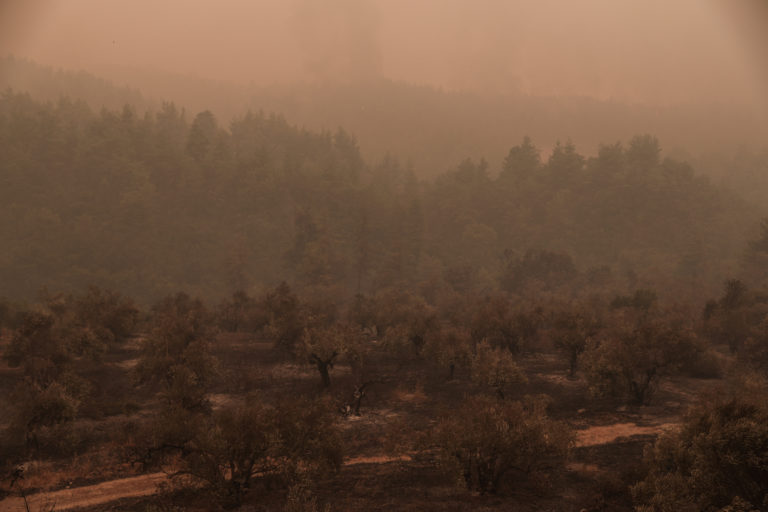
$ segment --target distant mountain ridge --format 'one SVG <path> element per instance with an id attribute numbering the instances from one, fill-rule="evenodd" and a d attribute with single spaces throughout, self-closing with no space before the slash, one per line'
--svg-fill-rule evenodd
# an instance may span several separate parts
<path id="1" fill-rule="evenodd" d="M 62 97 L 67 97 L 85 101 L 93 108 L 119 109 L 128 104 L 139 110 L 154 108 L 154 103 L 146 99 L 138 89 L 119 85 L 85 71 L 77 71 L 44 66 L 29 60 L 8 56 L 0 58 L 0 92 L 10 89 L 16 92 L 26 92 L 36 99 L 44 101 L 55 101 Z"/>

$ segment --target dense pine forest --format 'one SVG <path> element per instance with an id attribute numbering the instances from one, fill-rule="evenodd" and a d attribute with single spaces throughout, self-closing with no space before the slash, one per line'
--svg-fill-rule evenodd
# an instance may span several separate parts
<path id="1" fill-rule="evenodd" d="M 133 107 L 95 112 L 82 102 L 67 100 L 42 104 L 25 94 L 5 92 L 0 100 L 2 171 L 2 239 L 6 242 L 1 273 L 6 296 L 28 299 L 41 289 L 70 290 L 92 284 L 125 292 L 146 304 L 178 289 L 214 298 L 287 280 L 305 286 L 340 285 L 350 293 L 371 293 L 391 287 L 446 286 L 460 291 L 521 290 L 527 277 L 547 280 L 548 266 L 565 259 L 573 281 L 556 279 L 559 287 L 601 281 L 620 287 L 647 286 L 691 292 L 716 290 L 726 278 L 744 275 L 749 239 L 759 236 L 760 209 L 738 195 L 718 187 L 685 162 L 665 157 L 659 139 L 641 134 L 625 142 L 600 145 L 595 157 L 586 158 L 568 141 L 555 145 L 546 160 L 530 138 L 512 142 L 500 168 L 491 168 L 484 160 L 460 162 L 428 182 L 394 155 L 374 162 L 364 162 L 354 136 L 342 130 L 318 133 L 297 128 L 278 115 L 246 112 L 225 127 L 208 111 L 191 114 L 170 103 L 155 112 L 137 112 Z M 527 265 L 542 275 L 511 276 Z"/>
<path id="2" fill-rule="evenodd" d="M 359 510 L 768 511 L 768 230 L 765 150 L 745 148 L 725 166 L 740 170 L 728 178 L 710 172 L 717 159 L 669 157 L 662 138 L 645 133 L 580 149 L 567 138 L 544 148 L 528 135 L 508 140 L 503 154 L 457 160 L 437 173 L 425 172 L 396 152 L 372 159 L 351 130 L 314 131 L 273 112 L 239 111 L 231 121 L 170 102 L 151 105 L 139 92 L 53 72 L 54 88 L 91 83 L 93 101 L 6 90 L 0 101 L 0 511 L 78 509 L 139 511 L 239 509 L 301 512 Z M 76 500 L 77 489 L 113 485 L 103 501 Z"/>

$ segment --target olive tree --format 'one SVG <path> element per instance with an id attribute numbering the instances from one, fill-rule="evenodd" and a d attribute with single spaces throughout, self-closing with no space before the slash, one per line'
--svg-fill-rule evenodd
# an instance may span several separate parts
<path id="1" fill-rule="evenodd" d="M 208 405 L 206 394 L 218 373 L 218 362 L 210 352 L 210 342 L 215 333 L 212 326 L 212 319 L 202 302 L 183 293 L 179 293 L 164 299 L 153 308 L 150 323 L 150 331 L 141 348 L 141 354 L 136 370 L 141 382 L 146 382 L 159 384 L 169 404 L 176 405 L 188 410 L 205 409 Z"/>
<path id="2" fill-rule="evenodd" d="M 569 376 L 573 376 L 577 368 L 579 358 L 586 349 L 588 342 L 596 336 L 599 331 L 600 325 L 598 320 L 592 312 L 585 308 L 574 308 L 557 311 L 552 314 L 550 333 L 554 346 L 566 356 L 569 364 Z"/>
<path id="3" fill-rule="evenodd" d="M 768 308 L 766 308 L 765 315 L 762 321 L 752 329 L 751 335 L 746 340 L 739 357 L 750 366 L 760 370 L 768 375 Z"/>
<path id="4" fill-rule="evenodd" d="M 625 396 L 635 404 L 647 404 L 662 377 L 679 371 L 684 365 L 699 356 L 701 349 L 693 329 L 685 320 L 674 315 L 658 313 L 653 315 L 641 314 L 631 311 L 616 311 L 610 318 L 607 326 L 598 338 L 590 341 L 581 359 L 585 375 L 591 392 L 596 395 Z"/>
<path id="5" fill-rule="evenodd" d="M 272 341 L 277 350 L 290 355 L 301 340 L 307 321 L 307 315 L 298 297 L 284 281 L 279 286 L 265 294 L 261 302 L 266 318 L 265 332 Z"/>
<path id="6" fill-rule="evenodd" d="M 526 310 L 515 306 L 504 296 L 488 296 L 476 307 L 470 323 L 472 339 L 475 344 L 485 340 L 495 346 L 502 347 L 512 352 L 517 353 L 527 344 L 531 343 L 538 335 L 542 319 L 540 309 Z"/>
<path id="7" fill-rule="evenodd" d="M 631 488 L 639 512 L 740 511 L 765 510 L 768 505 L 768 413 L 763 396 L 762 401 L 747 397 L 721 399 L 694 408 L 687 416 L 680 430 L 662 435 L 653 446 L 646 450 L 645 461 L 647 472 L 644 478 Z"/>
<path id="8" fill-rule="evenodd" d="M 403 357 L 410 356 L 420 357 L 430 335 L 440 328 L 436 309 L 421 297 L 410 293 L 397 291 L 391 291 L 376 297 L 375 304 L 376 304 L 375 319 L 377 333 L 381 336 L 382 344 L 390 351 L 398 354 Z"/>
<path id="9" fill-rule="evenodd" d="M 738 357 L 743 363 L 763 369 L 768 369 L 768 294 L 755 290 L 751 290 L 739 280 L 730 280 L 726 282 L 724 293 L 720 299 L 709 301 L 704 309 L 704 330 L 707 336 L 715 343 L 726 343 L 732 353 L 736 353 Z"/>
<path id="10" fill-rule="evenodd" d="M 453 380 L 455 373 L 456 366 L 461 366 L 468 365 L 472 358 L 472 352 L 471 337 L 468 330 L 450 326 L 444 326 L 436 330 L 428 333 L 424 351 L 428 358 L 438 363 L 439 365 L 448 369 L 448 378 Z"/>
<path id="11" fill-rule="evenodd" d="M 139 312 L 132 300 L 114 291 L 100 289 L 92 286 L 79 295 L 45 294 L 44 299 L 45 306 L 55 318 L 58 338 L 64 342 L 75 355 L 85 355 L 92 359 L 99 357 L 108 350 L 134 334 L 138 321 Z"/>
<path id="12" fill-rule="evenodd" d="M 431 441 L 438 450 L 442 461 L 457 470 L 468 489 L 482 493 L 497 493 L 504 483 L 524 480 L 534 475 L 546 475 L 563 465 L 573 441 L 572 430 L 564 423 L 550 419 L 546 412 L 547 402 L 545 398 L 528 398 L 524 402 L 500 400 L 482 396 L 469 397 L 451 413 L 441 417 L 431 434 Z"/>
<path id="13" fill-rule="evenodd" d="M 508 386 L 517 383 L 525 383 L 527 380 L 522 370 L 517 364 L 512 354 L 506 349 L 491 346 L 488 342 L 482 341 L 477 347 L 471 361 L 471 380 L 483 387 L 493 389 L 498 397 L 504 398 Z"/>
<path id="14" fill-rule="evenodd" d="M 726 282 L 723 295 L 717 300 L 712 300 L 707 303 L 704 312 L 704 324 L 705 332 L 712 342 L 718 344 L 727 344 L 731 353 L 737 353 L 749 337 L 752 329 L 760 320 L 755 318 L 753 307 L 756 301 L 754 295 L 741 280 L 730 279 Z"/>
<path id="15" fill-rule="evenodd" d="M 264 301 L 260 301 L 250 296 L 245 292 L 241 290 L 233 293 L 231 298 L 225 299 L 220 303 L 216 309 L 215 314 L 218 326 L 224 331 L 231 332 L 256 332 L 265 326 L 269 322 L 268 313 Z"/>
<path id="16" fill-rule="evenodd" d="M 76 418 L 80 405 L 89 392 L 89 383 L 77 374 L 75 366 L 76 355 L 72 347 L 60 336 L 61 327 L 52 314 L 29 311 L 22 315 L 19 326 L 13 334 L 3 357 L 11 367 L 22 368 L 23 377 L 11 394 L 13 409 L 7 413 L 11 420 L 9 431 L 12 437 L 25 446 L 27 451 L 39 451 L 43 434 L 67 424 Z"/>
<path id="17" fill-rule="evenodd" d="M 73 351 L 58 335 L 56 319 L 53 315 L 36 311 L 29 311 L 23 315 L 20 325 L 13 333 L 9 344 L 4 352 L 3 357 L 11 367 L 22 367 L 25 378 L 37 385 L 46 386 L 70 370 L 74 357 Z"/>
<path id="18" fill-rule="evenodd" d="M 40 455 L 42 451 L 63 448 L 61 443 L 69 441 L 67 434 L 71 432 L 72 422 L 76 419 L 87 389 L 83 380 L 74 383 L 53 381 L 46 385 L 37 384 L 29 381 L 16 387 L 10 397 L 14 406 L 8 413 L 10 422 L 8 430 L 9 437 L 21 451 L 26 451 L 26 455 Z"/>
<path id="19" fill-rule="evenodd" d="M 341 440 L 327 403 L 302 400 L 283 400 L 279 407 L 272 406 L 256 396 L 249 396 L 244 405 L 225 408 L 206 415 L 184 412 L 175 418 L 167 417 L 169 423 L 159 425 L 145 450 L 145 462 L 153 456 L 165 462 L 172 462 L 177 469 L 172 477 L 188 477 L 193 485 L 201 487 L 226 507 L 239 506 L 245 497 L 256 489 L 258 484 L 265 481 L 287 488 L 292 482 L 314 478 L 326 471 L 339 469 L 342 459 Z"/>
<path id="20" fill-rule="evenodd" d="M 23 437 L 27 451 L 40 451 L 42 438 L 58 444 L 68 426 L 77 416 L 84 401 L 90 397 L 95 384 L 83 377 L 90 364 L 110 348 L 132 334 L 137 321 L 138 311 L 131 300 L 116 293 L 92 287 L 78 295 L 51 294 L 43 292 L 42 303 L 16 317 L 16 328 L 3 355 L 9 366 L 22 368 L 23 379 L 12 392 L 12 410 L 8 412 L 11 436 L 20 442 Z"/>
<path id="21" fill-rule="evenodd" d="M 630 312 L 620 312 L 612 316 L 608 325 L 599 338 L 591 341 L 582 357 L 582 364 L 591 392 L 596 395 L 625 396 L 635 404 L 647 404 L 656 389 L 661 378 L 674 373 L 701 354 L 701 347 L 693 330 L 685 321 L 672 315 L 637 315 Z"/>
<path id="22" fill-rule="evenodd" d="M 305 329 L 302 339 L 296 350 L 297 356 L 316 367 L 320 376 L 323 389 L 329 388 L 331 384 L 330 371 L 343 355 L 351 364 L 355 364 L 360 356 L 361 357 L 358 345 L 358 335 L 355 329 L 343 324 L 334 324 L 327 327 L 316 327 Z"/>

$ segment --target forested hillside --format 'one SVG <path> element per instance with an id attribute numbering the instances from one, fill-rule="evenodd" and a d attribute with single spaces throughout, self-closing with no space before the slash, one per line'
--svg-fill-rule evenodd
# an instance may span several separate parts
<path id="1" fill-rule="evenodd" d="M 748 239 L 755 234 L 760 216 L 736 195 L 717 188 L 684 162 L 666 158 L 656 137 L 641 134 L 624 143 L 599 146 L 597 157 L 585 158 L 571 143 L 557 144 L 544 162 L 531 140 L 509 140 L 509 151 L 500 170 L 482 161 L 462 161 L 429 182 L 415 178 L 419 171 L 391 157 L 366 163 L 353 135 L 345 131 L 313 132 L 293 126 L 280 116 L 245 112 L 227 125 L 207 111 L 192 113 L 170 104 L 146 113 L 127 105 L 121 110 L 94 110 L 81 101 L 40 102 L 25 94 L 6 92 L 0 98 L 0 203 L 3 295 L 15 298 L 30 298 L 43 286 L 62 291 L 90 284 L 118 289 L 145 302 L 180 289 L 212 297 L 274 284 L 283 279 L 309 286 L 338 285 L 350 292 L 370 292 L 399 283 L 416 286 L 447 286 L 462 290 L 524 287 L 523 281 L 509 273 L 546 281 L 551 266 L 572 268 L 572 278 L 621 286 L 684 284 L 689 289 L 712 289 L 738 270 Z"/>

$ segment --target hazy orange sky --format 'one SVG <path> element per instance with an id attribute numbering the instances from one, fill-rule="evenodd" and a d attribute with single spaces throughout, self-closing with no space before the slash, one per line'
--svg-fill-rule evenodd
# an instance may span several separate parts
<path id="1" fill-rule="evenodd" d="M 157 70 L 236 82 L 266 84 L 299 80 L 351 80 L 381 77 L 457 89 L 499 92 L 519 91 L 537 94 L 569 94 L 645 102 L 714 101 L 766 108 L 768 96 L 768 3 L 763 0 L 532 0 L 220 0 L 0 0 L 0 53 L 29 58 L 45 64 L 89 71 L 111 78 Z"/>

